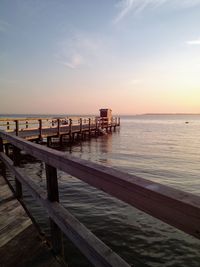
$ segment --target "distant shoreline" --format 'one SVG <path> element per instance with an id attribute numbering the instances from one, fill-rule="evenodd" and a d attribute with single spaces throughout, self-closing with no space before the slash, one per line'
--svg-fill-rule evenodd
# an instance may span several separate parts
<path id="1" fill-rule="evenodd" d="M 84 117 L 88 116 L 89 117 L 94 117 L 99 115 L 95 114 L 61 114 L 57 113 L 53 114 L 37 113 L 38 114 L 32 113 L 33 114 L 28 113 L 26 114 L 8 113 L 0 113 L 0 117 L 12 117 L 10 116 L 17 117 L 29 117 L 45 116 L 49 117 L 58 116 L 68 117 L 73 116 L 80 117 Z M 139 114 L 113 114 L 113 116 L 150 116 L 200 116 L 200 113 L 143 113 Z"/>
<path id="2" fill-rule="evenodd" d="M 200 115 L 200 113 L 146 113 L 144 114 L 137 114 L 140 115 Z"/>

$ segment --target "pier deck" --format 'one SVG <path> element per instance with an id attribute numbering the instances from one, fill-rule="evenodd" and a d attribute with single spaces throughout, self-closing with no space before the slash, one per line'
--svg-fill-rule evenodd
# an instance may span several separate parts
<path id="1" fill-rule="evenodd" d="M 28 266 L 49 267 L 53 266 L 58 267 L 60 265 L 53 256 L 50 252 L 50 250 L 45 243 L 42 242 L 36 229 L 31 220 L 26 213 L 24 209 L 18 200 L 14 196 L 12 192 L 4 178 L 0 175 L 0 260 L 0 267 L 7 267 L 18 266 L 22 267 Z"/>

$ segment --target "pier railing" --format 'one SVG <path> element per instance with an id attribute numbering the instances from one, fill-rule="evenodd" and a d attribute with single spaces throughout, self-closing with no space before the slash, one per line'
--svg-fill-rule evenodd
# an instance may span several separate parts
<path id="1" fill-rule="evenodd" d="M 177 228 L 199 239 L 200 237 L 200 197 L 192 194 L 163 185 L 126 173 L 81 159 L 67 155 L 62 152 L 27 141 L 23 139 L 4 132 L 0 130 L 0 158 L 6 167 L 14 173 L 16 181 L 16 196 L 21 199 L 22 197 L 22 185 L 26 186 L 29 191 L 32 195 L 46 210 L 50 216 L 52 241 L 54 251 L 58 253 L 62 250 L 61 231 L 66 235 L 95 266 L 130 266 L 104 244 L 66 210 L 59 202 L 59 196 L 57 176 L 57 169 L 61 170 L 87 183 L 92 186 L 105 192 Z M 42 189 L 19 168 L 20 149 L 40 160 L 44 162 L 46 167 L 47 192 Z M 3 144 L 5 139 L 9 144 L 13 146 L 13 161 L 4 153 L 5 151 Z"/>
<path id="2" fill-rule="evenodd" d="M 21 118 L 16 119 L 0 118 L 0 130 L 3 130 L 17 136 L 20 136 L 28 140 L 40 139 L 48 137 L 67 135 L 78 134 L 85 132 L 89 133 L 89 136 L 93 132 L 97 133 L 101 130 L 107 130 L 113 128 L 120 125 L 120 117 L 113 117 L 109 120 L 108 118 L 100 117 L 89 117 L 91 118 L 83 117 L 68 117 L 64 118 Z"/>
<path id="3" fill-rule="evenodd" d="M 107 125 L 119 125 L 120 123 L 120 118 L 118 117 L 113 117 L 109 122 L 108 118 L 104 117 L 64 117 L 62 118 L 0 118 L 0 126 L 1 130 L 3 130 L 7 132 L 14 132 L 18 133 L 20 131 L 24 131 L 28 130 L 50 128 L 63 128 L 67 125 L 90 125 L 88 124 L 100 126 Z"/>

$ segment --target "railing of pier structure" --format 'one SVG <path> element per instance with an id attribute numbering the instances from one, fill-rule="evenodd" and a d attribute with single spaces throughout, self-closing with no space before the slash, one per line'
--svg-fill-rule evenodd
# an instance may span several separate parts
<path id="1" fill-rule="evenodd" d="M 22 185 L 27 187 L 32 196 L 45 208 L 49 215 L 51 223 L 52 244 L 55 252 L 58 253 L 62 251 L 62 244 L 61 231 L 70 239 L 91 262 L 95 266 L 121 266 L 130 266 L 104 244 L 66 210 L 59 202 L 59 196 L 57 176 L 57 169 L 61 170 L 125 202 L 199 239 L 200 239 L 200 197 L 195 195 L 165 186 L 136 176 L 121 172 L 117 170 L 67 155 L 62 152 L 27 141 L 23 139 L 4 132 L 0 131 L 0 159 L 8 169 L 14 173 L 16 181 L 16 195 L 20 200 L 22 197 Z M 46 167 L 47 193 L 42 189 L 31 179 L 24 173 L 22 168 L 19 169 L 20 149 L 40 160 L 44 162 Z M 13 161 L 4 153 L 3 140 L 7 140 L 13 147 Z"/>
<path id="2" fill-rule="evenodd" d="M 81 117 L 73 117 L 69 118 L 67 117 L 65 118 L 24 118 L 12 119 L 8 118 L 0 119 L 0 129 L 5 131 L 22 137 L 28 140 L 36 139 L 40 139 L 44 137 L 51 137 L 55 136 L 59 137 L 63 135 L 69 135 L 70 137 L 74 134 L 80 134 L 87 133 L 89 134 L 93 133 L 97 134 L 101 130 L 105 129 L 107 131 L 114 129 L 115 131 L 116 126 L 120 125 L 120 117 L 113 117 L 109 122 L 107 118 L 99 117 L 92 117 L 88 118 L 84 117 L 80 118 Z"/>

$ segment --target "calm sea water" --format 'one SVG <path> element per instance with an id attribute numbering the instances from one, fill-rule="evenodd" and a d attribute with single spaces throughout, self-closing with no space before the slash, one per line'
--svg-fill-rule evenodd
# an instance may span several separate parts
<path id="1" fill-rule="evenodd" d="M 145 115 L 139 116 L 121 117 L 121 128 L 113 133 L 76 144 L 71 147 L 62 147 L 63 152 L 86 159 L 130 173 L 195 194 L 200 195 L 200 115 Z M 200 267 L 200 241 L 175 229 L 144 213 L 100 191 L 93 188 L 73 177 L 58 171 L 61 202 L 66 208 L 123 258 L 133 266 L 139 267 L 144 266 L 196 267 Z M 45 173 L 44 164 L 38 161 L 25 159 L 23 163 L 28 174 L 42 186 L 45 186 Z M 44 212 L 32 199 L 26 192 L 25 199 L 39 224 L 48 234 L 48 217 Z M 66 256 L 70 266 L 90 266 L 87 262 L 77 254 L 77 250 L 66 240 Z"/>

